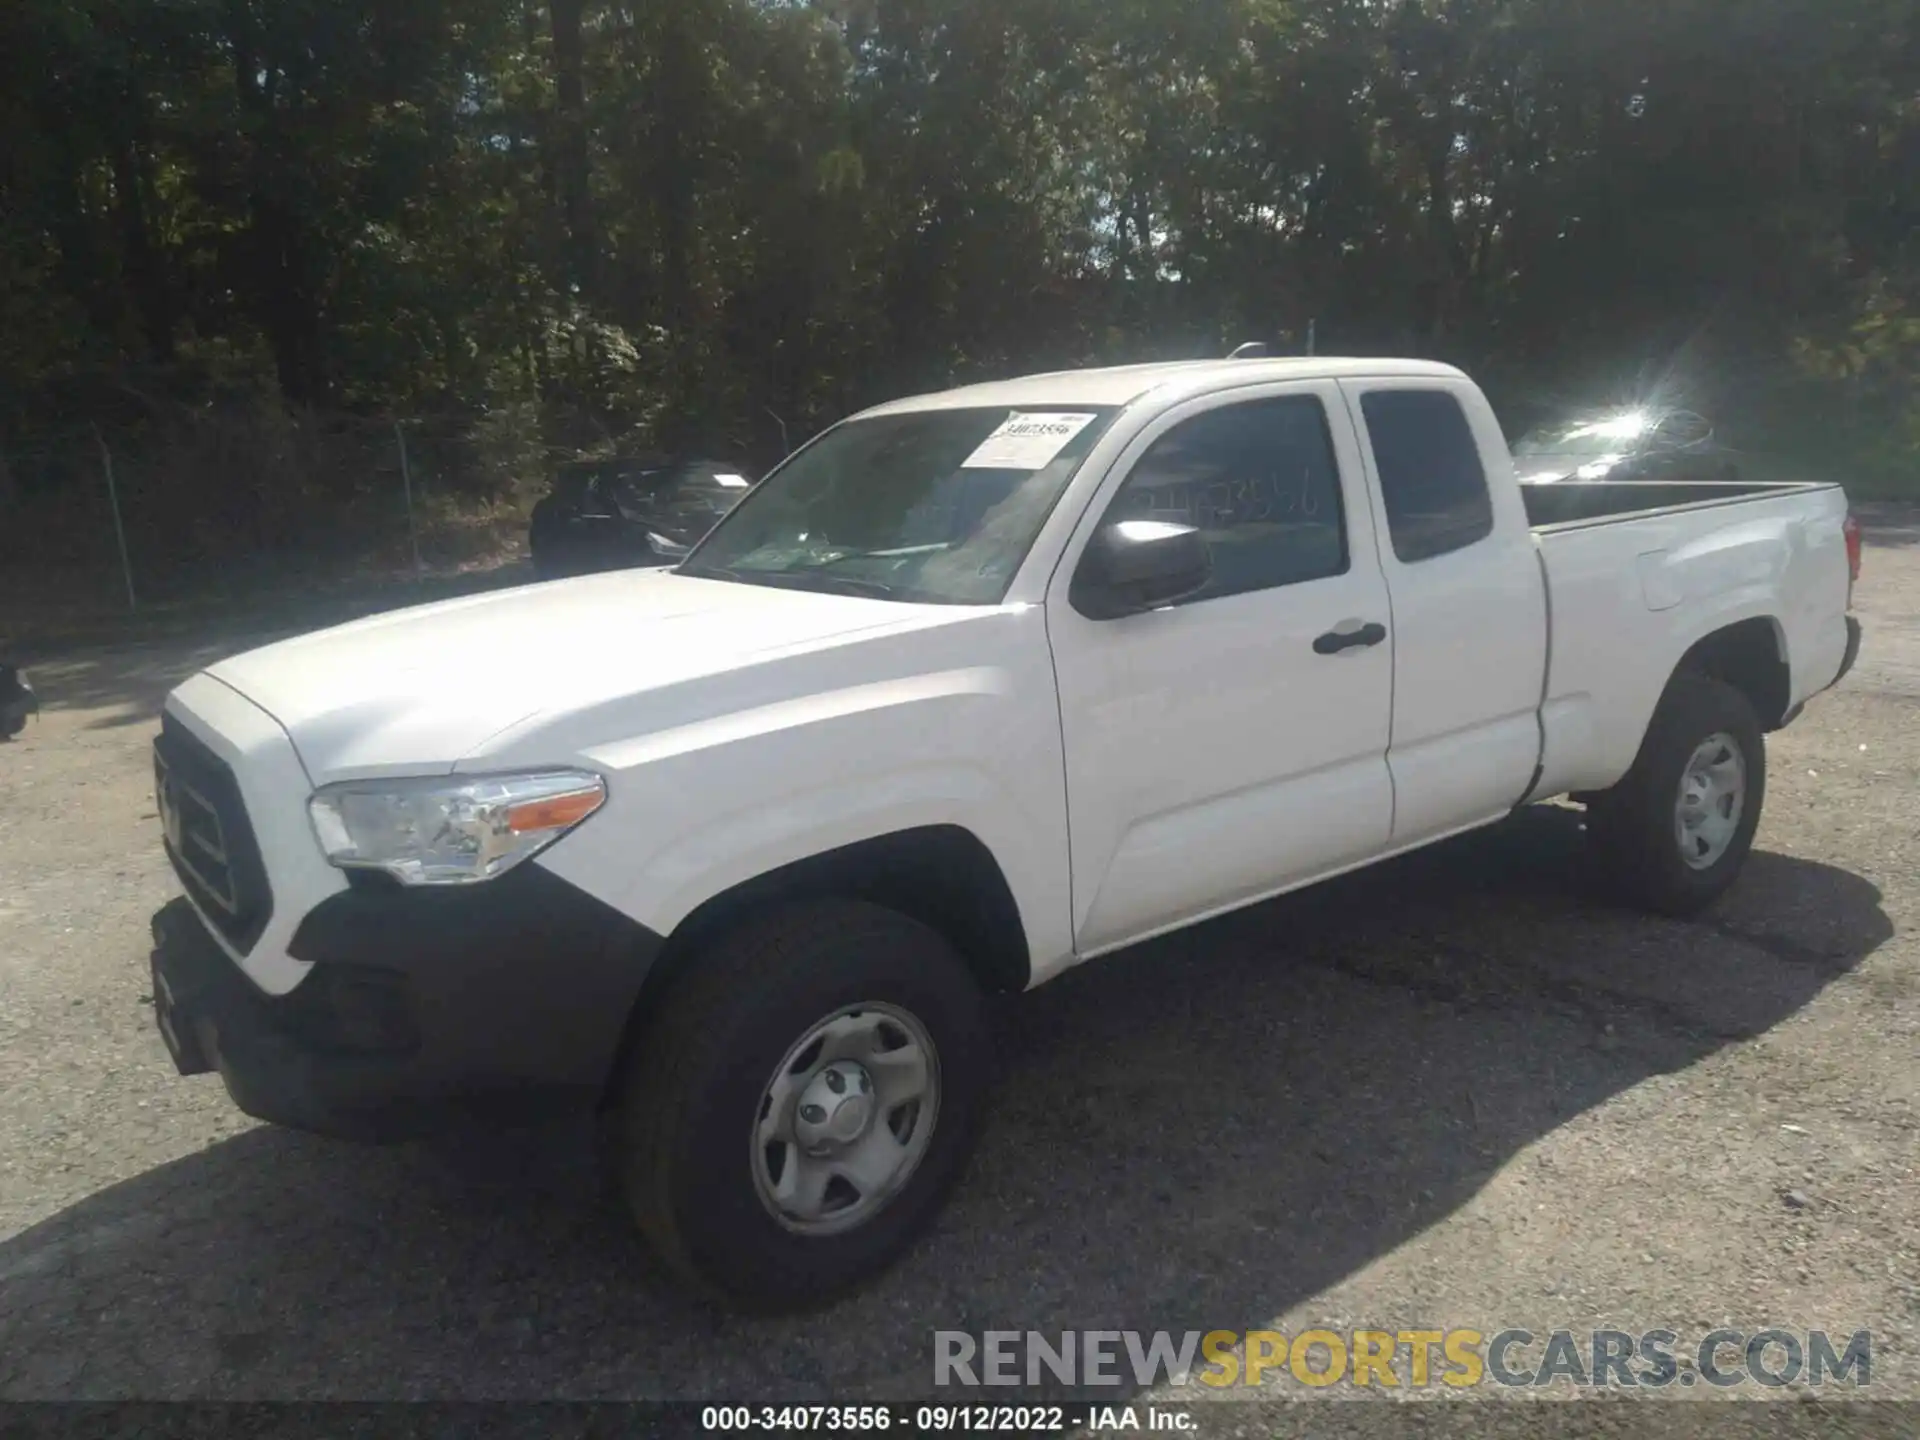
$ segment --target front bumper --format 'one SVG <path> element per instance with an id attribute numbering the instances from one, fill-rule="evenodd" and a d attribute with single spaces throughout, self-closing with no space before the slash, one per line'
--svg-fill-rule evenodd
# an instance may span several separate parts
<path id="1" fill-rule="evenodd" d="M 604 1091 L 636 999 L 661 938 L 533 863 L 487 884 L 455 890 L 411 890 L 388 885 L 357 886 L 325 900 L 302 919 L 289 950 L 313 968 L 286 995 L 267 995 L 232 962 L 186 899 L 175 899 L 152 918 L 155 1022 L 181 1074 L 218 1071 L 236 1105 L 257 1118 L 321 1133 L 373 1140 L 418 1135 L 474 1114 L 518 1116 L 594 1106 Z"/>

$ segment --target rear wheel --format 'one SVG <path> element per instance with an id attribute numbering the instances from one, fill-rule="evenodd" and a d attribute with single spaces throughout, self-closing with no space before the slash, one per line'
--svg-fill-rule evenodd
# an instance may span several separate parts
<path id="1" fill-rule="evenodd" d="M 1661 913 L 1688 916 L 1714 902 L 1737 878 L 1749 854 L 1764 800 L 1767 762 L 1760 725 L 1746 696 L 1726 683 L 1703 675 L 1681 674 L 1672 681 L 1657 710 L 1632 769 L 1615 787 L 1590 798 L 1589 829 L 1610 886 L 1625 900 Z"/>
<path id="2" fill-rule="evenodd" d="M 663 1002 L 637 1049 L 622 1090 L 614 1159 L 625 1198 L 640 1229 L 669 1265 L 701 1286 L 749 1308 L 795 1309 L 823 1303 L 882 1270 L 903 1251 L 945 1201 L 972 1147 L 986 1089 L 988 1051 L 980 994 L 962 959 L 940 935 L 906 916 L 863 902 L 831 900 L 796 905 L 748 922 L 715 942 Z"/>

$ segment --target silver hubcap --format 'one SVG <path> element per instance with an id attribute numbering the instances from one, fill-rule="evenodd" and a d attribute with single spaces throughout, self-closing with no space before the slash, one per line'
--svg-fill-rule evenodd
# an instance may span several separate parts
<path id="1" fill-rule="evenodd" d="M 1699 744 L 1683 771 L 1675 813 L 1676 836 L 1682 858 L 1689 867 L 1700 871 L 1711 867 L 1727 852 L 1743 815 L 1746 780 L 1744 759 L 1738 744 L 1726 733 L 1716 733 Z"/>
<path id="2" fill-rule="evenodd" d="M 844 1008 L 813 1025 L 789 1051 L 767 1084 L 752 1132 L 752 1165 L 757 1192 L 770 1214 L 787 1229 L 808 1234 L 837 1233 L 867 1222 L 897 1195 L 924 1156 L 936 1121 L 940 1087 L 937 1055 L 925 1028 L 910 1014 L 892 1005 L 869 1003 Z"/>

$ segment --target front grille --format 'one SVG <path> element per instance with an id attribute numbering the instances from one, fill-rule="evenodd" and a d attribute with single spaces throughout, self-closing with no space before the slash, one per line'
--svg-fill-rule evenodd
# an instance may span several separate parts
<path id="1" fill-rule="evenodd" d="M 244 952 L 256 942 L 271 913 L 272 895 L 236 779 L 224 761 L 170 716 L 163 716 L 161 732 L 154 742 L 155 792 L 168 855 L 189 895 L 220 932 Z"/>

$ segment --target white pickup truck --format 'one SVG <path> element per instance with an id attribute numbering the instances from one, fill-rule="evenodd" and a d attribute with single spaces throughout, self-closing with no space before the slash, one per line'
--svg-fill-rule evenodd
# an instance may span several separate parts
<path id="1" fill-rule="evenodd" d="M 988 1091 L 982 995 L 1032 987 L 1103 953 L 1571 794 L 1589 804 L 1596 867 L 1626 900 L 1678 915 L 1708 904 L 1737 877 L 1761 813 L 1769 732 L 1848 670 L 1860 640 L 1850 609 L 1859 538 L 1834 485 L 1572 483 L 1522 488 L 1488 402 L 1458 370 L 1409 360 L 1245 359 L 1054 373 L 897 401 L 833 426 L 772 473 L 676 570 L 603 574 L 390 613 L 224 660 L 172 692 L 155 745 L 160 811 L 184 894 L 155 917 L 155 1017 L 182 1074 L 215 1069 L 250 1114 L 331 1134 L 405 1134 L 465 1108 L 571 1105 L 598 1110 L 634 1218 L 665 1258 L 713 1291 L 758 1306 L 809 1305 L 873 1273 L 896 1255 L 956 1183 Z"/>

